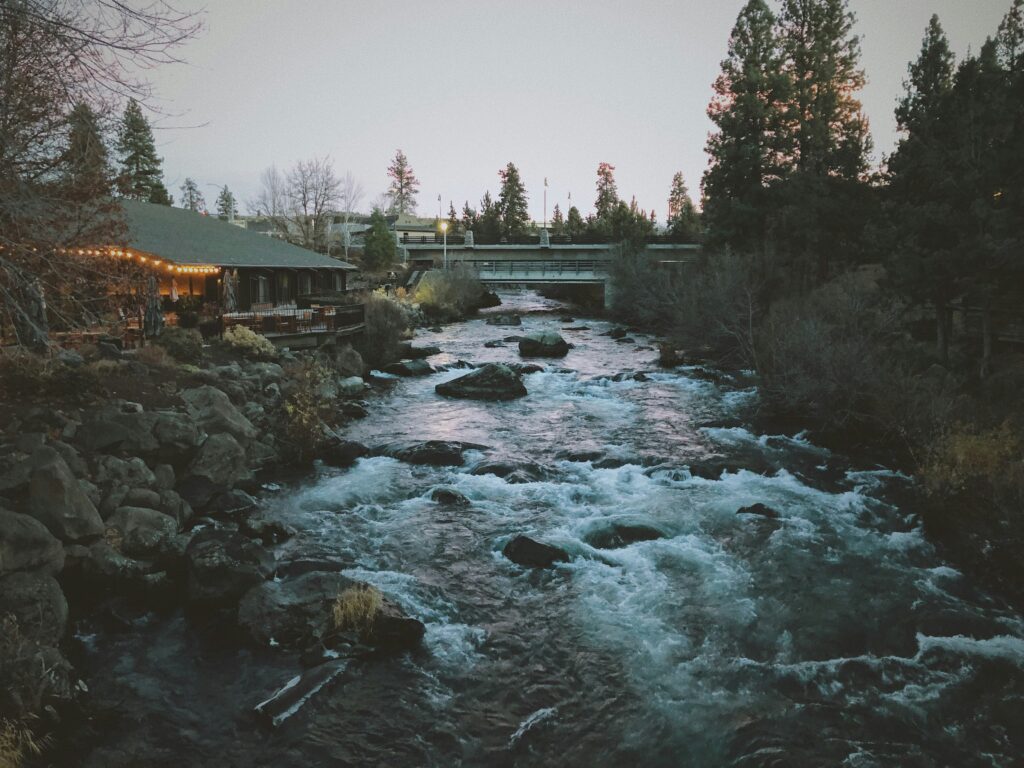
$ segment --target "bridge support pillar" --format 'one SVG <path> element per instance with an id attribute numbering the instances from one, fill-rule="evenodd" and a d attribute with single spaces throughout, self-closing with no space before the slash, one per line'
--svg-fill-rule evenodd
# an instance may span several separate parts
<path id="1" fill-rule="evenodd" d="M 612 306 L 614 290 L 612 281 L 610 278 L 606 278 L 603 283 L 604 293 L 604 308 L 608 311 Z"/>

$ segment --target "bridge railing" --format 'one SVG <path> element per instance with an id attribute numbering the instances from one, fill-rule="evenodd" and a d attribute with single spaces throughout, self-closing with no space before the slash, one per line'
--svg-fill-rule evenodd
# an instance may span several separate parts
<path id="1" fill-rule="evenodd" d="M 490 277 L 495 276 L 525 274 L 568 277 L 582 275 L 603 274 L 607 272 L 608 260 L 557 260 L 541 261 L 533 260 L 507 261 L 461 260 L 450 262 L 450 267 L 457 265 L 473 267 L 481 276 Z"/>
<path id="2" fill-rule="evenodd" d="M 606 245 L 610 243 L 609 237 L 592 233 L 578 233 L 573 235 L 563 234 L 559 235 L 549 234 L 550 245 Z M 475 234 L 475 245 L 540 245 L 540 235 L 525 235 L 510 237 L 490 238 Z M 403 235 L 400 242 L 404 245 L 443 245 L 444 238 L 441 232 L 433 235 L 417 236 Z M 671 235 L 650 235 L 643 240 L 647 244 L 697 245 L 696 243 Z M 465 235 L 448 234 L 447 245 L 465 245 Z"/>

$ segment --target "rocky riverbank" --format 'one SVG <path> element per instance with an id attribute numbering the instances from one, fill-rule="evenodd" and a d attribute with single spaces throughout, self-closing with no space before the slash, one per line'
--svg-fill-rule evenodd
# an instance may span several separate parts
<path id="1" fill-rule="evenodd" d="M 422 626 L 366 585 L 319 571 L 317 563 L 278 563 L 267 547 L 288 538 L 293 532 L 262 517 L 258 497 L 263 483 L 309 470 L 312 438 L 317 453 L 334 462 L 349 462 L 366 450 L 348 445 L 338 436 L 347 421 L 364 416 L 368 386 L 360 375 L 358 357 L 349 347 L 300 356 L 284 353 L 275 361 L 253 360 L 222 346 L 206 352 L 197 364 L 182 364 L 164 355 L 103 350 L 94 361 L 70 352 L 45 363 L 47 382 L 73 374 L 95 384 L 101 373 L 108 386 L 41 396 L 21 386 L 18 396 L 5 398 L 0 436 L 0 682 L 0 715 L 12 723 L 43 714 L 33 727 L 43 735 L 63 720 L 87 714 L 89 685 L 69 662 L 68 641 L 77 620 L 102 615 L 115 621 L 125 606 L 163 607 L 184 606 L 191 613 L 222 616 L 248 642 L 297 650 L 310 657 L 344 648 L 366 651 L 407 647 L 422 635 Z"/>

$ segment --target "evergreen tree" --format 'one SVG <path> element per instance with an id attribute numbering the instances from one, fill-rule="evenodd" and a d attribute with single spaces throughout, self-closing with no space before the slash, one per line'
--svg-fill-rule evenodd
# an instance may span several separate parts
<path id="1" fill-rule="evenodd" d="M 477 214 L 475 210 L 469 206 L 468 201 L 465 201 L 462 213 L 462 226 L 464 232 L 475 231 L 477 220 Z"/>
<path id="2" fill-rule="evenodd" d="M 717 128 L 709 138 L 706 149 L 711 161 L 702 181 L 705 200 L 704 213 L 713 241 L 744 249 L 758 248 L 763 244 L 767 186 L 782 177 L 780 154 L 785 144 L 783 112 L 789 89 L 788 80 L 783 72 L 783 55 L 775 34 L 775 16 L 763 0 L 750 0 L 740 13 L 729 40 L 727 57 L 721 64 L 721 72 L 714 84 L 714 96 L 706 112 Z"/>
<path id="3" fill-rule="evenodd" d="M 406 155 L 399 149 L 387 171 L 390 182 L 387 194 L 389 202 L 388 214 L 403 213 L 415 214 L 417 205 L 416 198 L 420 184 L 408 162 Z"/>
<path id="4" fill-rule="evenodd" d="M 509 162 L 504 170 L 498 171 L 501 179 L 501 188 L 497 205 L 501 216 L 501 234 L 507 238 L 512 238 L 522 235 L 528 230 L 530 222 L 526 192 L 518 170 L 514 164 Z"/>
<path id="5" fill-rule="evenodd" d="M 369 272 L 378 274 L 387 271 L 395 263 L 397 246 L 394 235 L 388 227 L 384 212 L 379 208 L 374 208 L 370 218 L 370 228 L 365 236 L 363 255 L 363 266 Z"/>
<path id="6" fill-rule="evenodd" d="M 172 200 L 163 183 L 161 165 L 162 159 L 157 156 L 151 127 L 143 114 L 139 104 L 132 98 L 128 103 L 124 112 L 119 132 L 117 149 L 120 155 L 122 170 L 120 184 L 122 194 L 130 199 L 141 200 L 170 206 Z"/>
<path id="7" fill-rule="evenodd" d="M 502 225 L 501 211 L 499 205 L 493 202 L 490 192 L 486 191 L 480 203 L 480 213 L 476 223 L 475 235 L 478 242 L 485 243 L 497 243 L 501 237 Z"/>
<path id="8" fill-rule="evenodd" d="M 786 57 L 785 69 L 789 82 L 783 152 L 786 178 L 771 189 L 771 238 L 785 266 L 784 275 L 792 288 L 803 292 L 824 281 L 844 265 L 861 259 L 865 245 L 865 228 L 876 212 L 877 197 L 863 180 L 871 141 L 857 96 L 865 77 L 859 66 L 860 41 L 852 32 L 855 16 L 848 10 L 846 0 L 784 0 L 779 23 L 781 44 Z"/>
<path id="9" fill-rule="evenodd" d="M 562 235 L 565 230 L 565 221 L 559 205 L 556 203 L 553 209 L 551 223 L 551 230 L 553 235 Z"/>
<path id="10" fill-rule="evenodd" d="M 457 235 L 462 233 L 462 228 L 461 221 L 455 208 L 453 202 L 450 201 L 450 205 L 447 223 L 448 221 L 448 226 L 447 230 L 449 235 Z"/>
<path id="11" fill-rule="evenodd" d="M 600 220 L 609 218 L 619 201 L 614 175 L 615 167 L 605 162 L 601 162 L 598 167 L 597 174 L 598 179 L 596 184 L 597 196 L 595 202 L 595 217 Z"/>
<path id="12" fill-rule="evenodd" d="M 205 199 L 197 183 L 190 176 L 186 178 L 180 189 L 181 193 L 181 207 L 192 212 L 201 213 L 206 211 L 206 204 Z"/>
<path id="13" fill-rule="evenodd" d="M 69 127 L 68 146 L 63 158 L 64 172 L 70 188 L 77 199 L 88 200 L 98 197 L 111 195 L 113 187 L 113 174 L 110 166 L 108 150 L 104 141 L 96 113 L 85 103 L 75 105 L 68 118 Z"/>
<path id="14" fill-rule="evenodd" d="M 217 214 L 220 219 L 231 220 L 238 215 L 237 202 L 233 194 L 225 184 L 219 194 L 216 203 Z"/>
<path id="15" fill-rule="evenodd" d="M 577 207 L 572 205 L 567 213 L 566 224 L 566 233 L 571 237 L 576 237 L 582 234 L 586 229 L 586 225 Z"/>
<path id="16" fill-rule="evenodd" d="M 668 214 L 667 223 L 669 235 L 680 242 L 696 242 L 700 239 L 702 227 L 700 214 L 697 210 L 688 192 L 682 172 L 677 172 L 673 179 L 668 201 Z M 654 211 L 651 210 L 651 223 L 654 224 Z"/>
<path id="17" fill-rule="evenodd" d="M 946 122 L 954 78 L 954 57 L 937 15 L 929 23 L 918 59 L 909 65 L 909 76 L 904 84 L 905 92 L 896 109 L 898 126 L 903 135 L 895 152 L 888 160 L 889 187 L 888 192 L 896 241 L 890 261 L 889 268 L 895 282 L 905 295 L 916 301 L 931 303 L 936 313 L 937 343 L 940 359 L 947 360 L 951 318 L 948 306 L 956 290 L 955 217 L 945 194 L 950 170 L 947 166 L 947 155 L 951 137 Z"/>
<path id="18" fill-rule="evenodd" d="M 860 38 L 852 33 L 855 17 L 847 6 L 847 0 L 783 0 L 779 24 L 791 92 L 787 120 L 791 146 L 791 163 L 796 170 L 821 176 L 832 175 L 854 181 L 867 169 L 867 156 L 871 147 L 867 123 L 857 96 L 866 81 L 860 65 Z"/>

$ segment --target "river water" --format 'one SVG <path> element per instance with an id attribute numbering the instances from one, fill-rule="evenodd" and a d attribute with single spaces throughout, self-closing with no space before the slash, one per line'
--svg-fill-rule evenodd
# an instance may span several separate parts
<path id="1" fill-rule="evenodd" d="M 275 730 L 260 726 L 248 710 L 296 672 L 294 657 L 218 643 L 215 632 L 200 632 L 181 616 L 140 616 L 132 631 L 88 638 L 85 665 L 99 697 L 117 702 L 89 765 L 630 766 L 1011 766 L 1024 757 L 1024 620 L 941 560 L 923 536 L 906 492 L 907 479 L 882 467 L 856 466 L 798 436 L 759 435 L 747 428 L 758 394 L 748 380 L 712 376 L 696 368 L 657 370 L 651 339 L 637 333 L 630 344 L 601 335 L 613 326 L 587 317 L 564 323 L 565 308 L 530 293 L 508 293 L 497 312 L 524 311 L 523 329 L 494 327 L 477 318 L 416 339 L 443 348 L 432 364 L 519 360 L 516 344 L 485 349 L 484 342 L 530 330 L 586 326 L 587 330 L 561 332 L 576 348 L 525 379 L 528 397 L 507 403 L 448 400 L 434 394 L 434 385 L 465 371 L 387 382 L 348 437 L 373 445 L 398 440 L 462 440 L 488 445 L 459 468 L 414 467 L 388 458 L 365 458 L 348 470 L 321 468 L 315 478 L 268 495 L 268 509 L 300 531 L 277 555 L 330 558 L 347 564 L 346 574 L 373 583 L 428 626 L 421 652 L 354 668 Z M 502 557 L 503 544 L 520 532 L 564 548 L 573 560 L 550 570 L 527 571 Z M 665 536 L 614 549 L 593 549 L 586 540 L 618 521 L 653 526 Z M 523 462 L 535 478 L 523 483 L 470 472 L 484 458 Z M 717 480 L 690 476 L 689 463 L 717 456 L 761 470 L 726 471 Z M 469 509 L 442 508 L 428 498 L 438 485 L 452 486 L 473 501 Z M 736 511 L 758 502 L 779 512 L 776 520 Z M 648 381 L 612 381 L 609 375 L 648 371 Z"/>

